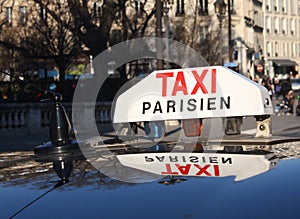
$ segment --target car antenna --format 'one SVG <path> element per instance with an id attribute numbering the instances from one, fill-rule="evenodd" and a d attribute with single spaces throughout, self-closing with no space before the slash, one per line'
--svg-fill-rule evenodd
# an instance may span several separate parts
<path id="1" fill-rule="evenodd" d="M 52 188 L 42 194 L 26 205 L 16 212 L 10 217 L 8 218 L 10 219 L 14 218 L 16 216 L 30 206 L 43 197 L 55 189 L 60 187 L 65 184 L 69 182 L 67 179 L 67 181 L 65 180 L 59 180 Z"/>
<path id="2" fill-rule="evenodd" d="M 52 113 L 51 117 L 49 130 L 50 136 L 50 142 L 38 146 L 34 148 L 34 154 L 40 156 L 61 153 L 70 152 L 68 151 L 78 150 L 78 146 L 77 141 L 74 140 L 75 138 L 74 132 L 68 117 L 66 113 L 65 109 L 62 104 L 62 96 L 60 93 L 47 90 L 41 88 L 31 84 L 28 84 L 33 88 L 41 92 L 45 95 L 50 93 L 50 98 L 48 99 L 42 100 L 43 102 L 51 100 L 54 102 L 54 106 L 52 109 Z M 29 203 L 14 214 L 10 218 L 14 217 L 41 198 L 55 189 L 69 182 L 68 177 L 73 167 L 69 161 L 64 163 L 69 165 L 68 171 L 61 169 L 59 163 L 53 163 L 54 167 L 58 175 L 61 179 L 54 186 L 54 187 L 44 193 Z M 22 83 L 26 83 L 25 80 L 15 76 L 10 73 L 0 70 L 0 72 L 4 74 L 9 76 L 17 81 Z"/>

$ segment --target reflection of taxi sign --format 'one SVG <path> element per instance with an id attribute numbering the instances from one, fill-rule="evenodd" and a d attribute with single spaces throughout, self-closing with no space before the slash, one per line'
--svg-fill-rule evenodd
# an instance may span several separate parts
<path id="1" fill-rule="evenodd" d="M 268 92 L 264 87 L 241 75 L 225 67 L 214 66 L 212 67 L 204 67 L 181 69 L 163 70 L 155 71 L 123 93 L 117 99 L 114 114 L 114 123 L 120 123 L 169 120 L 183 120 L 213 118 L 228 118 L 225 123 L 225 130 L 228 123 L 232 128 L 234 122 L 239 121 L 236 125 L 240 126 L 240 120 L 232 120 L 229 118 L 240 118 L 246 116 L 255 116 L 262 124 L 265 128 L 262 130 L 258 129 L 258 135 L 260 131 L 267 132 L 266 136 L 271 134 L 268 119 L 273 110 L 270 98 Z M 240 127 L 233 131 L 226 133 L 239 134 Z M 199 125 L 194 131 L 202 129 Z"/>
<path id="2" fill-rule="evenodd" d="M 173 152 L 169 153 L 156 153 L 134 154 L 116 155 L 121 164 L 132 168 L 148 172 L 160 175 L 177 176 L 188 176 L 211 177 L 218 177 L 235 176 L 235 181 L 239 181 L 262 173 L 268 171 L 276 166 L 278 162 L 278 159 L 274 157 L 273 153 L 263 155 L 243 154 L 227 154 L 205 153 L 180 153 Z"/>

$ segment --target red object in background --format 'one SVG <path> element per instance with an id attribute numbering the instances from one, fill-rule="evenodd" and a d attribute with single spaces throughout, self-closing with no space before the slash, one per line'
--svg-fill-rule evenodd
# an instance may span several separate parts
<path id="1" fill-rule="evenodd" d="M 263 67 L 260 63 L 258 66 L 257 64 L 257 68 L 256 66 L 258 72 L 262 72 L 263 71 Z"/>

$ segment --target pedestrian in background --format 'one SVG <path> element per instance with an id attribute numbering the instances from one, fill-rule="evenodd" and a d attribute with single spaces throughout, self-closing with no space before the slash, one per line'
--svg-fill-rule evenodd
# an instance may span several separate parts
<path id="1" fill-rule="evenodd" d="M 290 78 L 286 78 L 288 79 L 282 80 L 281 87 L 281 93 L 284 98 L 288 93 L 288 92 L 292 90 L 291 83 L 291 82 Z"/>
<path id="2" fill-rule="evenodd" d="M 293 115 L 294 111 L 294 101 L 295 97 L 294 92 L 293 90 L 290 90 L 286 95 L 284 99 L 286 105 L 288 106 L 289 110 L 287 114 L 288 115 Z"/>
<path id="3" fill-rule="evenodd" d="M 267 89 L 271 99 L 272 99 L 273 91 L 272 86 L 273 85 L 269 84 L 269 80 L 265 79 L 263 79 L 261 83 L 261 85 L 265 87 Z"/>
<path id="4" fill-rule="evenodd" d="M 274 92 L 274 86 L 272 78 L 268 78 L 267 83 L 267 87 L 271 100 L 272 100 Z"/>
<path id="5" fill-rule="evenodd" d="M 277 100 L 278 100 L 280 95 L 281 95 L 281 86 L 280 82 L 278 78 L 275 78 L 274 81 L 274 91 L 276 99 Z"/>

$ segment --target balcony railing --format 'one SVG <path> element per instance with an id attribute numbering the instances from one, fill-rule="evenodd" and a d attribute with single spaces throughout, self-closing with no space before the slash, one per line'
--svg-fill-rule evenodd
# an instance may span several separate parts
<path id="1" fill-rule="evenodd" d="M 0 134 L 12 134 L 12 135 L 20 133 L 32 134 L 36 134 L 48 131 L 48 128 L 50 123 L 52 106 L 51 103 L 0 103 Z M 95 120 L 97 126 L 105 126 L 108 128 L 111 124 L 111 102 L 97 102 L 95 105 L 90 103 L 84 103 L 80 104 L 80 107 L 74 107 L 75 112 L 73 114 L 75 121 L 73 121 L 73 125 L 77 125 L 76 122 L 81 121 L 85 118 L 86 113 L 93 113 Z M 66 111 L 71 121 L 72 120 L 72 103 L 63 103 Z M 81 118 L 78 120 L 75 118 Z"/>

